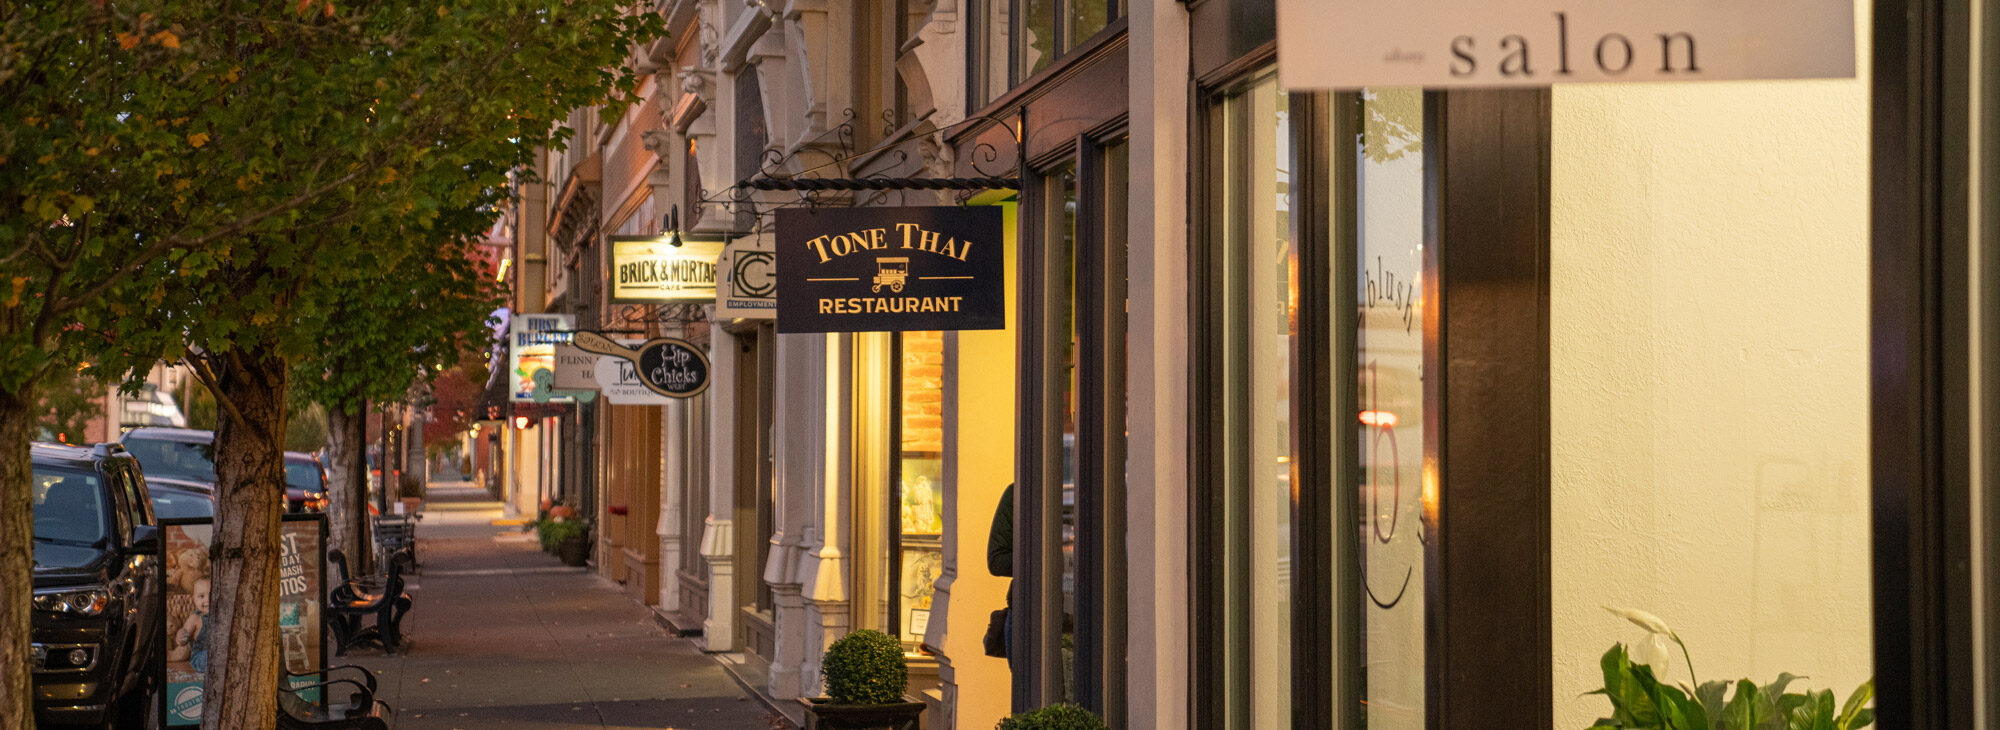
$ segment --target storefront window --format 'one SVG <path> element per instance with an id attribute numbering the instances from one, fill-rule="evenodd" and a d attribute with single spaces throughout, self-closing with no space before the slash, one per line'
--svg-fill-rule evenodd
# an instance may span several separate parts
<path id="1" fill-rule="evenodd" d="M 1426 551 L 1432 525 L 1427 507 L 1436 505 L 1435 467 L 1425 463 L 1425 435 L 1424 212 L 1425 194 L 1423 93 L 1419 88 L 1362 90 L 1355 104 L 1335 113 L 1358 113 L 1353 155 L 1357 306 L 1355 340 L 1359 447 L 1358 524 L 1349 526 L 1360 545 L 1360 594 L 1341 598 L 1362 612 L 1361 637 L 1367 723 L 1369 728 L 1421 730 L 1425 725 L 1425 619 Z"/>
<path id="2" fill-rule="evenodd" d="M 896 467 L 898 512 L 896 619 L 903 643 L 913 648 L 922 641 L 928 624 L 935 581 L 943 569 L 942 538 L 945 509 L 942 485 L 944 444 L 943 407 L 944 336 L 942 332 L 902 332 L 898 337 L 899 380 L 896 393 L 898 440 Z"/>
<path id="3" fill-rule="evenodd" d="M 1299 268 L 1293 218 L 1291 100 L 1267 74 L 1225 98 L 1214 109 L 1211 130 L 1220 146 L 1220 214 L 1211 223 L 1221 343 L 1218 415 L 1221 420 L 1219 478 L 1221 552 L 1210 574 L 1222 582 L 1219 614 L 1227 704 L 1225 723 L 1231 727 L 1284 727 L 1292 725 L 1292 515 L 1294 472 L 1292 406 Z"/>
<path id="4" fill-rule="evenodd" d="M 971 0 L 973 22 L 971 50 L 972 73 L 968 77 L 973 108 L 983 106 L 1008 90 L 1045 69 L 1125 14 L 1125 4 L 1115 0 Z"/>

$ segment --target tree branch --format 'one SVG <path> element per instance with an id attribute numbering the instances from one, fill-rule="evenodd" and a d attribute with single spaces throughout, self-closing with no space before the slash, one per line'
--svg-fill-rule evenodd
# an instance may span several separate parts
<path id="1" fill-rule="evenodd" d="M 209 355 L 191 355 L 183 358 L 183 361 L 210 392 L 217 402 L 240 428 L 250 431 L 256 430 L 232 399 L 228 397 L 221 387 L 218 376 L 213 369 L 213 364 L 208 361 Z"/>

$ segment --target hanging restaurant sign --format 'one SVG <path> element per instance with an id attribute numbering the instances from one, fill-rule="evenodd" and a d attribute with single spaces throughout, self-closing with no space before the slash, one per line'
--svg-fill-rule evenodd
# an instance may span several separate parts
<path id="1" fill-rule="evenodd" d="M 669 397 L 686 398 L 701 394 L 709 385 L 710 363 L 704 352 L 689 342 L 673 338 L 658 338 L 649 340 L 635 348 L 627 347 L 594 332 L 583 331 L 575 333 L 573 344 L 582 350 L 622 360 L 631 365 L 640 384 L 655 393 Z"/>
<path id="2" fill-rule="evenodd" d="M 1005 325 L 1004 233 L 1000 207 L 931 206 L 913 207 L 782 209 L 777 212 L 778 287 L 785 295 L 778 303 L 777 332 L 789 333 L 1003 329 Z"/>
<path id="3" fill-rule="evenodd" d="M 1847 78 L 1856 76 L 1855 9 L 1853 3 L 1822 0 L 1676 0 L 1672 2 L 1632 2 L 1628 0 L 1395 0 L 1278 0 L 1277 36 L 1283 84 L 1290 89 L 1352 89 L 1367 86 L 1473 87 L 1484 86 L 1546 86 L 1552 83 Z"/>
<path id="4" fill-rule="evenodd" d="M 725 244 L 719 237 L 672 234 L 665 236 L 611 236 L 611 299 L 615 303 L 709 303 L 715 299 L 717 279 L 716 260 Z"/>

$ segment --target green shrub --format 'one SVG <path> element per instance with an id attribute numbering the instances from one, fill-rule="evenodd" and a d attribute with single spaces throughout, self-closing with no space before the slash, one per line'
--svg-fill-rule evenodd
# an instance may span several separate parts
<path id="1" fill-rule="evenodd" d="M 998 730 L 1108 730 L 1106 723 L 1093 713 L 1075 704 L 1059 703 L 1002 719 L 997 726 Z"/>
<path id="2" fill-rule="evenodd" d="M 585 526 L 581 521 L 573 520 L 544 519 L 535 523 L 541 545 L 545 551 L 552 551 L 563 542 L 573 537 L 582 537 L 585 532 Z"/>
<path id="3" fill-rule="evenodd" d="M 822 675 L 826 683 L 827 694 L 833 704 L 876 705 L 902 702 L 908 679 L 905 659 L 899 642 L 880 631 L 864 629 L 849 634 L 834 642 L 826 651 L 822 661 Z"/>

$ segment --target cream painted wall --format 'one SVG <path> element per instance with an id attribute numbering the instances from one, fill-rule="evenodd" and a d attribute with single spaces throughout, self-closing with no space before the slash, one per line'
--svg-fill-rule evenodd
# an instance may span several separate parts
<path id="1" fill-rule="evenodd" d="M 955 562 L 948 594 L 949 605 L 942 647 L 951 664 L 956 691 L 953 728 L 991 729 L 1011 708 L 1011 675 L 1006 659 L 984 656 L 983 639 L 991 612 L 1006 606 L 1010 579 L 992 575 L 987 569 L 986 558 L 992 521 L 1002 492 L 1014 479 L 1016 311 L 1008 308 L 1005 330 L 957 331 L 956 372 L 949 386 L 956 389 L 955 435 L 950 458 L 955 459 L 953 490 L 947 503 L 956 519 L 948 521 Z M 1018 216 L 1014 203 L 1003 204 L 1007 291 L 1014 291 Z"/>
<path id="2" fill-rule="evenodd" d="M 1812 677 L 1802 684 L 1835 690 L 1840 699 L 1871 674 L 1868 480 L 1868 93 L 1865 67 L 1859 80 L 1559 87 L 1554 90 L 1551 286 L 1554 703 L 1557 728 L 1582 728 L 1610 710 L 1604 698 L 1578 696 L 1602 685 L 1596 661 L 1613 642 L 1640 642 L 1644 633 L 1599 605 L 1637 608 L 1659 615 L 1687 641 L 1701 680 L 1752 677 L 1762 684 L 1787 671 Z M 1667 676 L 1687 681 L 1687 665 L 1677 655 Z M 1870 28 L 1863 5 L 1857 28 Z"/>

